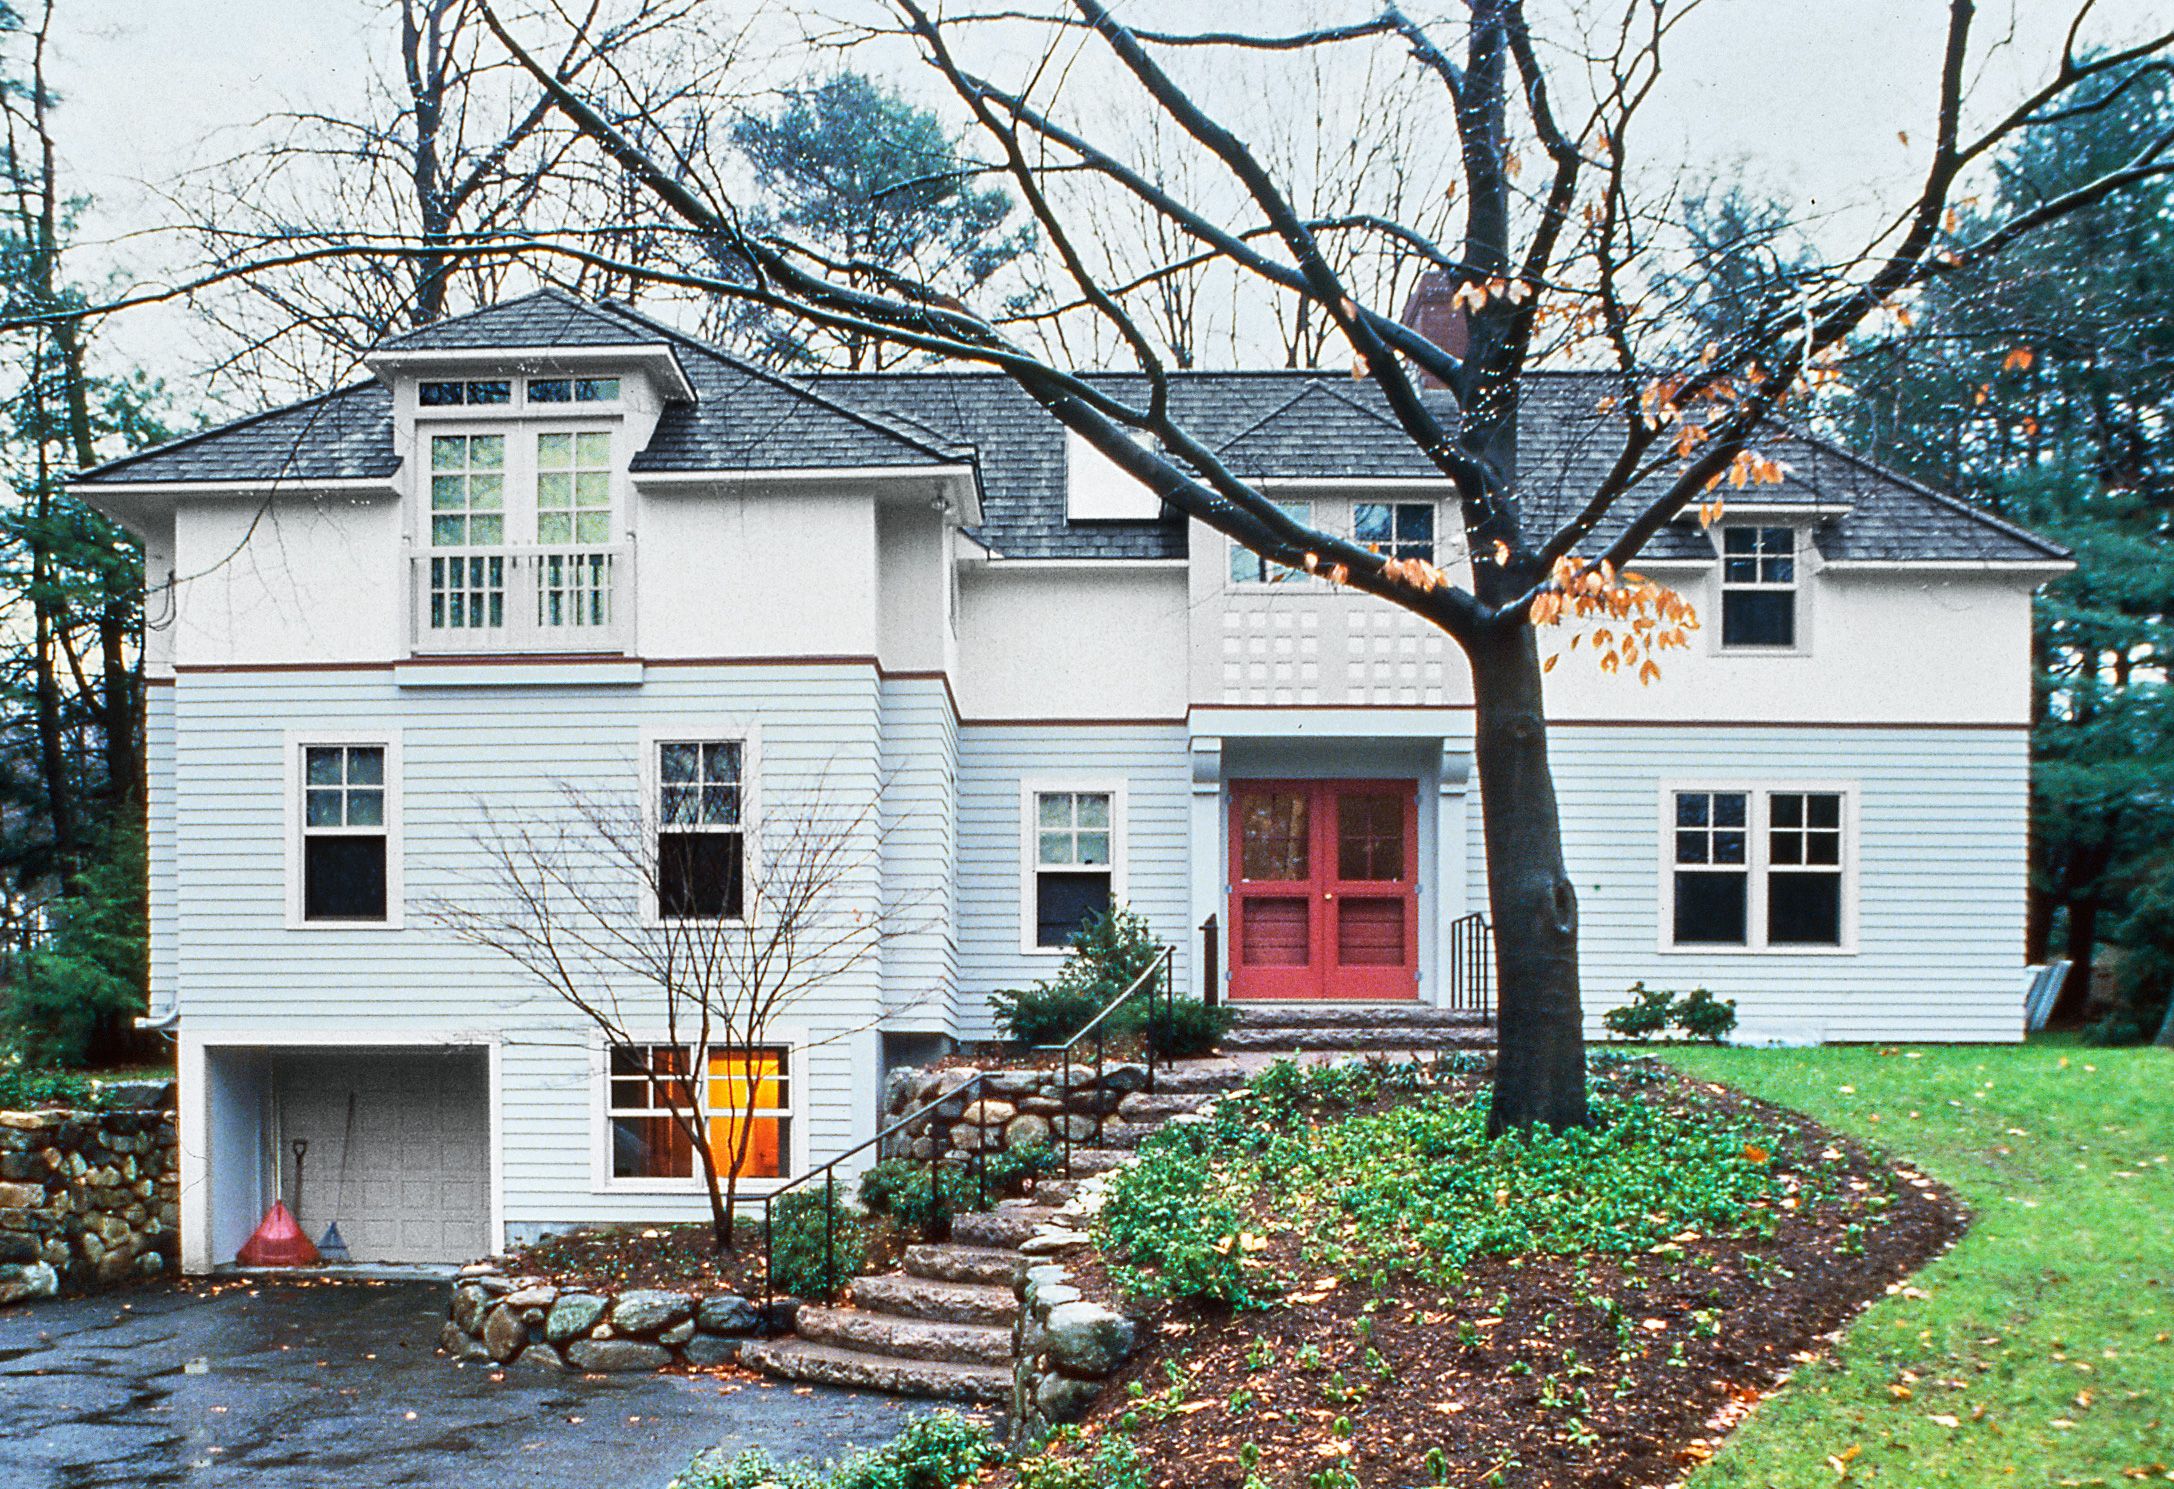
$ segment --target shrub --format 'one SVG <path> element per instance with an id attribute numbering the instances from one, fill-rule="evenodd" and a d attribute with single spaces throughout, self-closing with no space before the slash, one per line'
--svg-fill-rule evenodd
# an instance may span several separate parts
<path id="1" fill-rule="evenodd" d="M 1068 1041 L 1153 963 L 1161 951 L 1145 917 L 1121 905 L 1104 914 L 1089 917 L 1071 939 L 1068 958 L 1054 978 L 1025 991 L 996 993 L 992 999 L 998 1020 L 1014 1040 L 1030 1045 L 1059 1044 Z"/>
<path id="2" fill-rule="evenodd" d="M 1676 1026 L 1690 1038 L 1719 1044 L 1736 1026 L 1737 1018 L 1734 1000 L 1718 1000 L 1707 989 L 1697 988 L 1677 1005 L 1673 1016 Z"/>
<path id="3" fill-rule="evenodd" d="M 935 1188 L 932 1195 L 930 1162 L 907 1159 L 885 1159 L 864 1171 L 858 1194 L 860 1205 L 870 1212 L 889 1215 L 903 1226 L 924 1234 L 934 1234 L 955 1215 L 984 1208 L 984 1176 L 988 1206 L 1020 1193 L 1026 1180 L 1054 1170 L 1059 1158 L 1054 1149 L 1045 1143 L 992 1151 L 985 1160 L 985 1176 L 978 1173 L 972 1161 L 946 1161 L 935 1166 Z"/>
<path id="4" fill-rule="evenodd" d="M 1020 1489 L 1145 1489 L 1148 1483 L 1147 1464 L 1137 1447 L 1123 1436 L 1105 1436 L 1091 1451 L 1062 1456 L 1046 1450 L 1019 1460 L 1015 1467 Z M 1061 1431 L 1057 1440 L 1068 1446 L 1077 1446 L 1081 1439 L 1076 1427 Z"/>
<path id="5" fill-rule="evenodd" d="M 1632 1001 L 1604 1012 L 1602 1023 L 1612 1032 L 1622 1038 L 1642 1042 L 1661 1034 L 1667 1028 L 1674 1005 L 1673 995 L 1666 990 L 1649 989 L 1641 979 L 1630 987 L 1629 992 Z"/>
<path id="6" fill-rule="evenodd" d="M 843 1203 L 835 1207 L 831 1244 L 826 1248 L 826 1192 L 821 1188 L 811 1187 L 789 1192 L 772 1205 L 770 1247 L 771 1286 L 780 1293 L 804 1299 L 828 1301 L 865 1269 L 868 1241 L 865 1225 L 859 1213 Z"/>
<path id="7" fill-rule="evenodd" d="M 1737 1021 L 1734 1000 L 1718 1000 L 1708 989 L 1700 988 L 1681 998 L 1664 989 L 1649 989 L 1641 979 L 1629 988 L 1632 1001 L 1604 1013 L 1603 1024 L 1619 1037 L 1639 1042 L 1654 1038 L 1672 1026 L 1688 1038 L 1718 1043 L 1735 1028 Z"/>
<path id="8" fill-rule="evenodd" d="M 1212 1053 L 1235 1020 L 1235 1012 L 1227 1007 L 1210 1007 L 1195 999 L 1180 997 L 1169 1003 L 1153 1001 L 1139 1011 L 1136 1021 L 1137 1028 L 1153 1045 L 1159 1057 L 1175 1059 L 1194 1058 Z"/>
<path id="9" fill-rule="evenodd" d="M 953 1489 L 1002 1455 L 987 1426 L 948 1409 L 911 1419 L 889 1443 L 822 1465 L 782 1464 L 761 1449 L 750 1449 L 729 1457 L 715 1449 L 700 1455 L 667 1489 Z"/>

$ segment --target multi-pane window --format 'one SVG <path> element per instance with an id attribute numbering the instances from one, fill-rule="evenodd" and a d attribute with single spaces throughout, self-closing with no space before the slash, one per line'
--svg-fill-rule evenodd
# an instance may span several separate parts
<path id="1" fill-rule="evenodd" d="M 1434 561 L 1436 504 L 1429 502 L 1358 502 L 1353 506 L 1353 539 L 1361 546 L 1370 548 L 1388 558 Z"/>
<path id="2" fill-rule="evenodd" d="M 1674 940 L 1679 944 L 1742 944 L 1746 941 L 1749 882 L 1749 839 L 1747 794 L 1739 792 L 1680 792 L 1675 793 L 1675 847 Z"/>
<path id="3" fill-rule="evenodd" d="M 695 1072 L 694 1052 L 682 1044 L 614 1045 L 609 1051 L 607 1110 L 610 1126 L 611 1174 L 616 1179 L 693 1179 L 700 1171 L 688 1125 L 702 1125 L 720 1172 L 736 1172 L 739 1178 L 781 1178 L 789 1168 L 792 1118 L 787 1050 L 765 1046 L 748 1051 L 709 1050 L 702 1072 Z"/>
<path id="4" fill-rule="evenodd" d="M 1279 564 L 1234 541 L 1230 549 L 1230 579 L 1233 584 L 1273 584 L 1306 579 L 1304 571 Z M 1312 526 L 1314 520 L 1312 503 L 1308 501 L 1285 501 L 1276 504 L 1295 521 L 1303 525 Z"/>
<path id="5" fill-rule="evenodd" d="M 385 747 L 372 745 L 312 745 L 303 748 L 302 781 L 301 909 L 303 919 L 310 921 L 384 921 L 387 917 L 388 816 Z"/>
<path id="6" fill-rule="evenodd" d="M 580 378 L 532 379 L 527 382 L 527 399 L 532 404 L 555 403 L 597 403 L 617 401 L 621 395 L 621 381 L 617 378 Z"/>
<path id="7" fill-rule="evenodd" d="M 1844 794 L 1837 791 L 1684 790 L 1672 793 L 1672 945 L 1760 948 L 1841 947 L 1845 941 L 1845 878 L 1849 852 Z"/>
<path id="8" fill-rule="evenodd" d="M 1796 529 L 1787 526 L 1759 527 L 1730 526 L 1722 531 L 1722 646 L 1730 648 L 1793 648 L 1797 643 Z"/>
<path id="9" fill-rule="evenodd" d="M 1767 937 L 1769 944 L 1839 945 L 1842 939 L 1842 798 L 1838 793 L 1776 792 L 1768 796 Z"/>
<path id="10" fill-rule="evenodd" d="M 1042 791 L 1034 794 L 1034 946 L 1064 947 L 1089 917 L 1108 913 L 1113 901 L 1114 845 L 1113 794 L 1105 791 Z"/>
<path id="11" fill-rule="evenodd" d="M 537 436 L 536 515 L 539 544 L 601 544 L 611 541 L 611 438 L 607 432 L 578 433 L 542 433 Z"/>
<path id="12" fill-rule="evenodd" d="M 505 542 L 505 487 L 506 443 L 503 434 L 450 434 L 431 437 L 431 535 L 433 547 L 498 546 Z"/>
<path id="13" fill-rule="evenodd" d="M 470 381 L 426 381 L 419 384 L 418 397 L 421 406 L 430 407 L 506 405 L 511 400 L 511 385 L 509 380 L 474 380 Z"/>
<path id="14" fill-rule="evenodd" d="M 669 742 L 658 745 L 659 816 L 656 873 L 658 915 L 669 920 L 738 919 L 744 910 L 743 743 L 737 740 Z"/>

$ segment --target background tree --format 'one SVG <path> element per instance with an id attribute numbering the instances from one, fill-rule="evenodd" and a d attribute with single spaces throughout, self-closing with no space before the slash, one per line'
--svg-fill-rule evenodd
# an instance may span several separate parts
<path id="1" fill-rule="evenodd" d="M 543 990 L 603 1035 L 614 1076 L 648 1081 L 704 1180 L 717 1248 L 733 1247 L 741 1183 L 750 1174 L 762 1118 L 785 1074 L 763 1063 L 779 1043 L 778 1026 L 819 989 L 847 980 L 914 923 L 911 902 L 876 903 L 884 835 L 877 792 L 839 793 L 823 777 L 793 790 L 772 787 L 728 870 L 707 859 L 689 828 L 720 808 L 700 769 L 675 774 L 668 759 L 655 803 L 562 786 L 557 811 L 522 809 L 488 821 L 476 840 L 487 865 L 459 897 L 430 904 L 425 915 L 460 940 L 509 958 Z M 736 790 L 729 819 L 743 827 Z M 657 1047 L 676 1052 L 657 1062 L 648 1052 Z"/>
<path id="2" fill-rule="evenodd" d="M 708 286 L 828 331 L 878 336 L 915 351 L 998 367 L 1048 412 L 1184 514 L 1280 563 L 1320 573 L 1422 615 L 1456 640 L 1472 669 L 1489 898 L 1498 935 L 1500 1043 L 1491 1119 L 1496 1128 L 1586 1121 L 1575 892 L 1565 871 L 1548 751 L 1538 627 L 1602 616 L 1613 622 L 1602 665 L 1650 676 L 1656 649 L 1685 641 L 1682 601 L 1623 570 L 1657 530 L 1694 507 L 1711 516 L 1726 485 L 1779 477 L 1753 443 L 1777 409 L 1803 404 L 1851 335 L 1904 294 L 1999 260 L 2032 231 L 2168 172 L 2171 139 L 2155 136 L 2077 189 L 2053 195 L 1957 244 L 1943 227 L 1961 181 L 2093 84 L 2168 48 L 2170 35 L 2091 57 L 2078 50 L 2086 4 L 2042 81 L 2015 100 L 1965 102 L 1975 63 L 1973 3 L 1951 0 L 1921 181 L 1861 251 L 1799 275 L 1782 310 L 1688 361 L 1640 300 L 1656 271 L 1650 244 L 1666 204 L 1643 203 L 1630 162 L 1631 125 L 1659 74 L 1671 7 L 1627 5 L 1588 102 L 1548 71 L 1561 49 L 1538 37 L 1518 0 L 1479 0 L 1451 23 L 1421 25 L 1392 4 L 1368 19 L 1287 35 L 1149 32 L 1128 26 L 1098 0 L 1011 9 L 998 18 L 941 18 L 915 0 L 893 0 L 898 27 L 953 95 L 985 155 L 1003 164 L 1079 298 L 1108 323 L 1143 377 L 1136 397 L 1080 376 L 1008 335 L 1001 310 L 901 276 L 871 284 L 676 165 L 654 119 L 607 92 L 566 86 L 486 8 L 485 17 L 561 109 L 702 245 L 718 269 Z M 1305 525 L 1230 470 L 1170 406 L 1167 361 L 1081 251 L 1051 185 L 1089 178 L 1156 211 L 1265 292 L 1301 301 L 1326 319 L 1401 431 L 1455 491 L 1471 573 L 1384 556 L 1340 534 Z M 1445 246 L 1409 224 L 1378 218 L 1366 230 L 1455 280 L 1458 335 L 1425 336 L 1340 274 L 1322 242 L 1331 225 L 1310 221 L 1262 152 L 1198 99 L 1193 83 L 1228 57 L 1379 48 L 1438 87 L 1435 128 L 1458 162 L 1458 227 Z M 1514 443 L 1525 375 L 1548 354 L 1605 356 L 1615 387 L 1598 417 L 1612 447 L 1561 519 L 1527 506 Z M 1244 220 L 1171 196 L 1067 108 L 1065 99 L 1121 88 L 1191 138 L 1241 194 Z M 1425 395 L 1423 378 L 1448 388 L 1455 410 Z"/>
<path id="3" fill-rule="evenodd" d="M 56 3 L 26 14 L 0 4 L 0 188 L 0 318 L 10 323 L 0 375 L 0 474 L 14 497 L 0 517 L 0 570 L 7 591 L 0 634 L 0 759 L 0 865 L 11 932 L 0 1004 L 0 1041 L 22 1043 L 41 1058 L 111 1057 L 131 1047 L 130 1022 L 144 998 L 142 561 L 133 539 L 65 492 L 66 474 L 163 435 L 154 413 L 160 391 L 139 377 L 105 375 L 90 360 L 98 323 L 65 261 L 76 203 L 63 180 L 53 118 L 58 102 L 48 79 Z"/>
<path id="4" fill-rule="evenodd" d="M 2033 236 L 1996 272 L 1978 268 L 1945 278 L 1917 299 L 1908 336 L 1866 338 L 1853 351 L 1834 416 L 1853 442 L 1923 480 L 1968 496 L 2071 547 L 2079 568 L 2043 591 L 2035 611 L 2032 960 L 2060 951 L 2075 965 L 2057 1017 L 2079 1022 L 2104 944 L 2146 959 L 2174 890 L 2163 845 L 2174 836 L 2174 673 L 2174 194 L 2174 181 L 2161 177 L 2087 207 Z M 2092 82 L 2067 108 L 2002 151 L 1985 201 L 1960 205 L 1947 234 L 1963 242 L 1992 222 L 2060 198 L 2174 129 L 2174 90 L 2164 66 L 2136 63 Z M 2122 1025 L 2147 1034 L 2158 1027 L 2166 986 L 2117 987 Z"/>
<path id="5" fill-rule="evenodd" d="M 1032 247 L 1031 231 L 1007 224 L 1015 205 L 1008 192 L 975 184 L 980 173 L 936 114 L 867 76 L 845 70 L 792 91 L 771 112 L 749 111 L 733 124 L 732 137 L 753 179 L 751 230 L 784 233 L 824 254 L 843 282 L 878 290 L 901 277 L 963 297 L 990 290 Z M 738 302 L 744 314 L 727 332 L 771 365 L 880 370 L 912 355 L 911 349 L 861 329 L 812 326 Z M 1018 309 L 1023 291 L 1015 284 L 1005 303 Z"/>

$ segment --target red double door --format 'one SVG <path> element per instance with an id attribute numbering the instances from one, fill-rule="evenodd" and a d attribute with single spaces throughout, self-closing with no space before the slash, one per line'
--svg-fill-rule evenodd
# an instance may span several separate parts
<path id="1" fill-rule="evenodd" d="M 1416 782 L 1411 780 L 1258 780 L 1232 783 L 1230 820 L 1230 996 L 1255 999 L 1416 999 L 1418 958 Z"/>

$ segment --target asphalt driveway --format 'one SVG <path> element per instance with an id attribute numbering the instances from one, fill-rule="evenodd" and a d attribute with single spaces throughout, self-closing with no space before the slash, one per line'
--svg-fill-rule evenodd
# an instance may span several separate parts
<path id="1" fill-rule="evenodd" d="M 461 1489 L 659 1489 L 699 1449 L 716 1443 L 763 1446 L 782 1457 L 820 1458 L 889 1438 L 917 1406 L 885 1396 L 733 1379 L 658 1376 L 574 1377 L 534 1369 L 457 1366 L 434 1352 L 446 1300 L 440 1282 L 220 1282 L 0 1309 L 0 1484 L 9 1489 L 96 1489 L 100 1486 L 283 1489 L 321 1489 L 336 1484 L 457 1486 Z"/>

